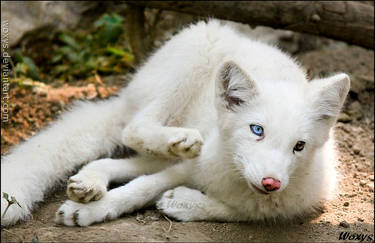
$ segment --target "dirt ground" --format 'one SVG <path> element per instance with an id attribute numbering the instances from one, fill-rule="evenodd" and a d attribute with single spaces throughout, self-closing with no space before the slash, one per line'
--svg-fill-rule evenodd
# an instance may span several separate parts
<path id="1" fill-rule="evenodd" d="M 352 90 L 335 128 L 339 155 L 338 169 L 341 176 L 337 198 L 327 203 L 321 214 L 285 223 L 266 224 L 262 223 L 179 222 L 166 218 L 153 208 L 149 208 L 130 215 L 126 215 L 115 221 L 97 224 L 87 227 L 73 227 L 57 226 L 53 221 L 56 210 L 67 198 L 63 187 L 51 194 L 34 212 L 31 220 L 1 230 L 2 241 L 30 241 L 37 238 L 41 241 L 123 241 L 190 241 L 211 241 L 294 242 L 340 242 L 339 237 L 341 232 L 368 235 L 374 239 L 374 86 L 374 52 L 357 47 L 344 47 L 308 52 L 297 57 L 306 68 L 311 77 L 324 76 L 334 72 L 342 71 L 350 74 L 352 79 Z M 90 99 L 105 98 L 118 90 L 121 80 L 114 78 L 119 83 L 104 80 L 104 85 L 93 82 L 89 84 L 85 83 L 78 86 L 67 85 L 62 87 L 54 87 L 35 89 L 21 89 L 16 87 L 11 90 L 10 122 L 2 128 L 1 149 L 3 155 L 10 147 L 27 138 L 54 119 L 75 99 Z M 367 237 L 364 241 L 374 241 Z"/>

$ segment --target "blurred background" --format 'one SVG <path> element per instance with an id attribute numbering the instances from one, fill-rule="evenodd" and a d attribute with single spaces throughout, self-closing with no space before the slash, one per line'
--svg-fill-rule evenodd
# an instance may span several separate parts
<path id="1" fill-rule="evenodd" d="M 105 76 L 132 72 L 135 64 L 139 62 L 153 50 L 158 47 L 175 33 L 183 27 L 198 20 L 205 20 L 209 18 L 160 9 L 145 8 L 141 6 L 133 6 L 123 2 L 114 2 L 110 1 L 102 2 L 68 1 L 31 1 L 15 2 L 2 2 L 2 21 L 9 20 L 9 43 L 13 60 L 12 73 L 21 82 L 23 78 L 50 83 L 59 80 L 67 82 L 88 78 L 95 73 Z M 278 46 L 289 54 L 296 55 L 318 49 L 323 50 L 342 49 L 348 47 L 344 42 L 334 41 L 318 35 L 304 34 L 287 30 L 275 29 L 255 24 L 243 24 L 227 21 L 247 35 Z M 373 1 L 365 2 L 369 7 L 373 7 Z"/>
<path id="2" fill-rule="evenodd" d="M 157 2 L 73 1 L 1 1 L 2 43 L 7 40 L 9 44 L 7 50 L 10 54 L 9 77 L 2 76 L 2 84 L 6 79 L 9 85 L 6 94 L 10 97 L 6 101 L 2 98 L 2 115 L 4 116 L 4 102 L 7 102 L 8 121 L 1 124 L 1 153 L 6 153 L 14 145 L 26 139 L 58 117 L 73 101 L 78 99 L 91 100 L 105 99 L 113 95 L 130 80 L 131 76 L 147 57 L 182 28 L 199 20 L 204 20 L 215 16 L 232 25 L 244 34 L 279 47 L 297 59 L 306 70 L 310 78 L 324 77 L 339 72 L 349 73 L 352 81 L 352 87 L 336 127 L 337 145 L 340 152 L 340 171 L 347 180 L 340 187 L 340 198 L 330 204 L 325 214 L 307 224 L 298 224 L 288 232 L 293 236 L 285 235 L 283 229 L 262 228 L 262 234 L 255 226 L 204 224 L 188 224 L 186 231 L 177 224 L 175 233 L 159 231 L 169 222 L 152 210 L 144 212 L 132 218 L 109 223 L 100 235 L 89 229 L 72 234 L 69 230 L 55 230 L 52 221 L 54 209 L 64 197 L 64 193 L 57 194 L 45 206 L 33 221 L 12 229 L 11 233 L 2 231 L 2 236 L 9 240 L 31 240 L 35 235 L 44 240 L 124 240 L 121 235 L 113 234 L 113 229 L 126 222 L 150 226 L 147 232 L 136 228 L 134 235 L 122 228 L 127 240 L 152 239 L 162 241 L 169 240 L 262 240 L 309 241 L 313 239 L 324 241 L 337 241 L 338 234 L 348 225 L 359 232 L 373 232 L 374 213 L 373 209 L 374 151 L 374 80 L 373 23 L 374 1 L 336 2 L 320 6 L 319 2 L 300 2 L 301 12 L 290 9 L 289 4 L 250 2 L 246 8 L 235 2 L 208 3 L 203 7 L 193 3 L 171 2 Z M 256 21 L 246 24 L 246 15 L 234 14 L 245 10 L 259 9 Z M 159 228 L 151 228 L 153 220 L 160 223 Z M 4 23 L 8 23 L 8 31 L 4 32 Z"/>

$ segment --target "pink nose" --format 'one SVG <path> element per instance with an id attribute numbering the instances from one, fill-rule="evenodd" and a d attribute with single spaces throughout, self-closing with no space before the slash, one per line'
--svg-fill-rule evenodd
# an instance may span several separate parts
<path id="1" fill-rule="evenodd" d="M 262 180 L 262 184 L 264 187 L 266 191 L 275 191 L 279 189 L 281 185 L 281 182 L 278 180 L 271 177 L 266 177 L 268 178 L 263 178 Z"/>

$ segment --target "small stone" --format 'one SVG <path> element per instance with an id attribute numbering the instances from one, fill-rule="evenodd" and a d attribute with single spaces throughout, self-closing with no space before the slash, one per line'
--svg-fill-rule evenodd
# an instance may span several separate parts
<path id="1" fill-rule="evenodd" d="M 369 190 L 370 192 L 374 192 L 374 184 L 368 184 Z"/>
<path id="2" fill-rule="evenodd" d="M 374 181 L 374 175 L 371 175 L 368 177 L 370 181 Z"/>
<path id="3" fill-rule="evenodd" d="M 312 20 L 315 22 L 319 22 L 321 18 L 320 17 L 318 14 L 313 14 L 312 16 Z"/>
<path id="4" fill-rule="evenodd" d="M 353 149 L 354 154 L 358 155 L 360 153 L 360 149 L 358 147 L 354 146 Z"/>
<path id="5" fill-rule="evenodd" d="M 348 108 L 348 112 L 351 116 L 352 117 L 356 119 L 357 120 L 361 120 L 363 116 L 362 112 L 361 111 L 361 105 L 358 101 L 354 101 L 354 102 L 350 104 Z"/>
<path id="6" fill-rule="evenodd" d="M 364 180 L 360 180 L 359 185 L 360 183 L 360 186 L 364 187 L 366 185 L 366 181 Z"/>
<path id="7" fill-rule="evenodd" d="M 362 218 L 358 217 L 358 219 L 356 219 L 360 222 L 363 222 L 365 220 Z"/>
<path id="8" fill-rule="evenodd" d="M 360 164 L 356 167 L 359 172 L 363 172 L 367 170 L 367 167 L 362 164 Z"/>
<path id="9" fill-rule="evenodd" d="M 349 223 L 344 220 L 345 221 L 341 221 L 339 225 L 340 226 L 345 228 L 349 228 L 350 227 Z"/>
<path id="10" fill-rule="evenodd" d="M 328 221 L 322 219 L 321 221 L 320 219 L 320 223 L 325 224 L 326 225 L 331 223 L 332 222 Z"/>
<path id="11" fill-rule="evenodd" d="M 346 207 L 349 206 L 349 202 L 346 202 L 342 205 Z"/>
<path id="12" fill-rule="evenodd" d="M 348 114 L 344 113 L 340 113 L 338 117 L 338 122 L 347 123 L 352 121 L 352 119 Z"/>
<path id="13" fill-rule="evenodd" d="M 355 101 L 349 105 L 349 108 L 356 111 L 361 109 L 361 105 L 359 101 Z"/>

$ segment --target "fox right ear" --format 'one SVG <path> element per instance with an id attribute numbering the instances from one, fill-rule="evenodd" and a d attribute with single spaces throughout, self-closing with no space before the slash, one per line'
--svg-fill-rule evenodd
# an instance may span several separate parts
<path id="1" fill-rule="evenodd" d="M 313 103 L 316 115 L 316 120 L 328 120 L 332 121 L 337 117 L 348 93 L 350 89 L 350 79 L 348 75 L 341 73 L 328 78 L 311 81 L 313 96 Z"/>
<path id="2" fill-rule="evenodd" d="M 232 111 L 244 104 L 249 102 L 252 98 L 258 94 L 254 81 L 236 64 L 231 61 L 223 64 L 223 66 L 219 69 L 217 81 L 217 93 L 221 99 L 224 103 L 226 108 Z"/>

